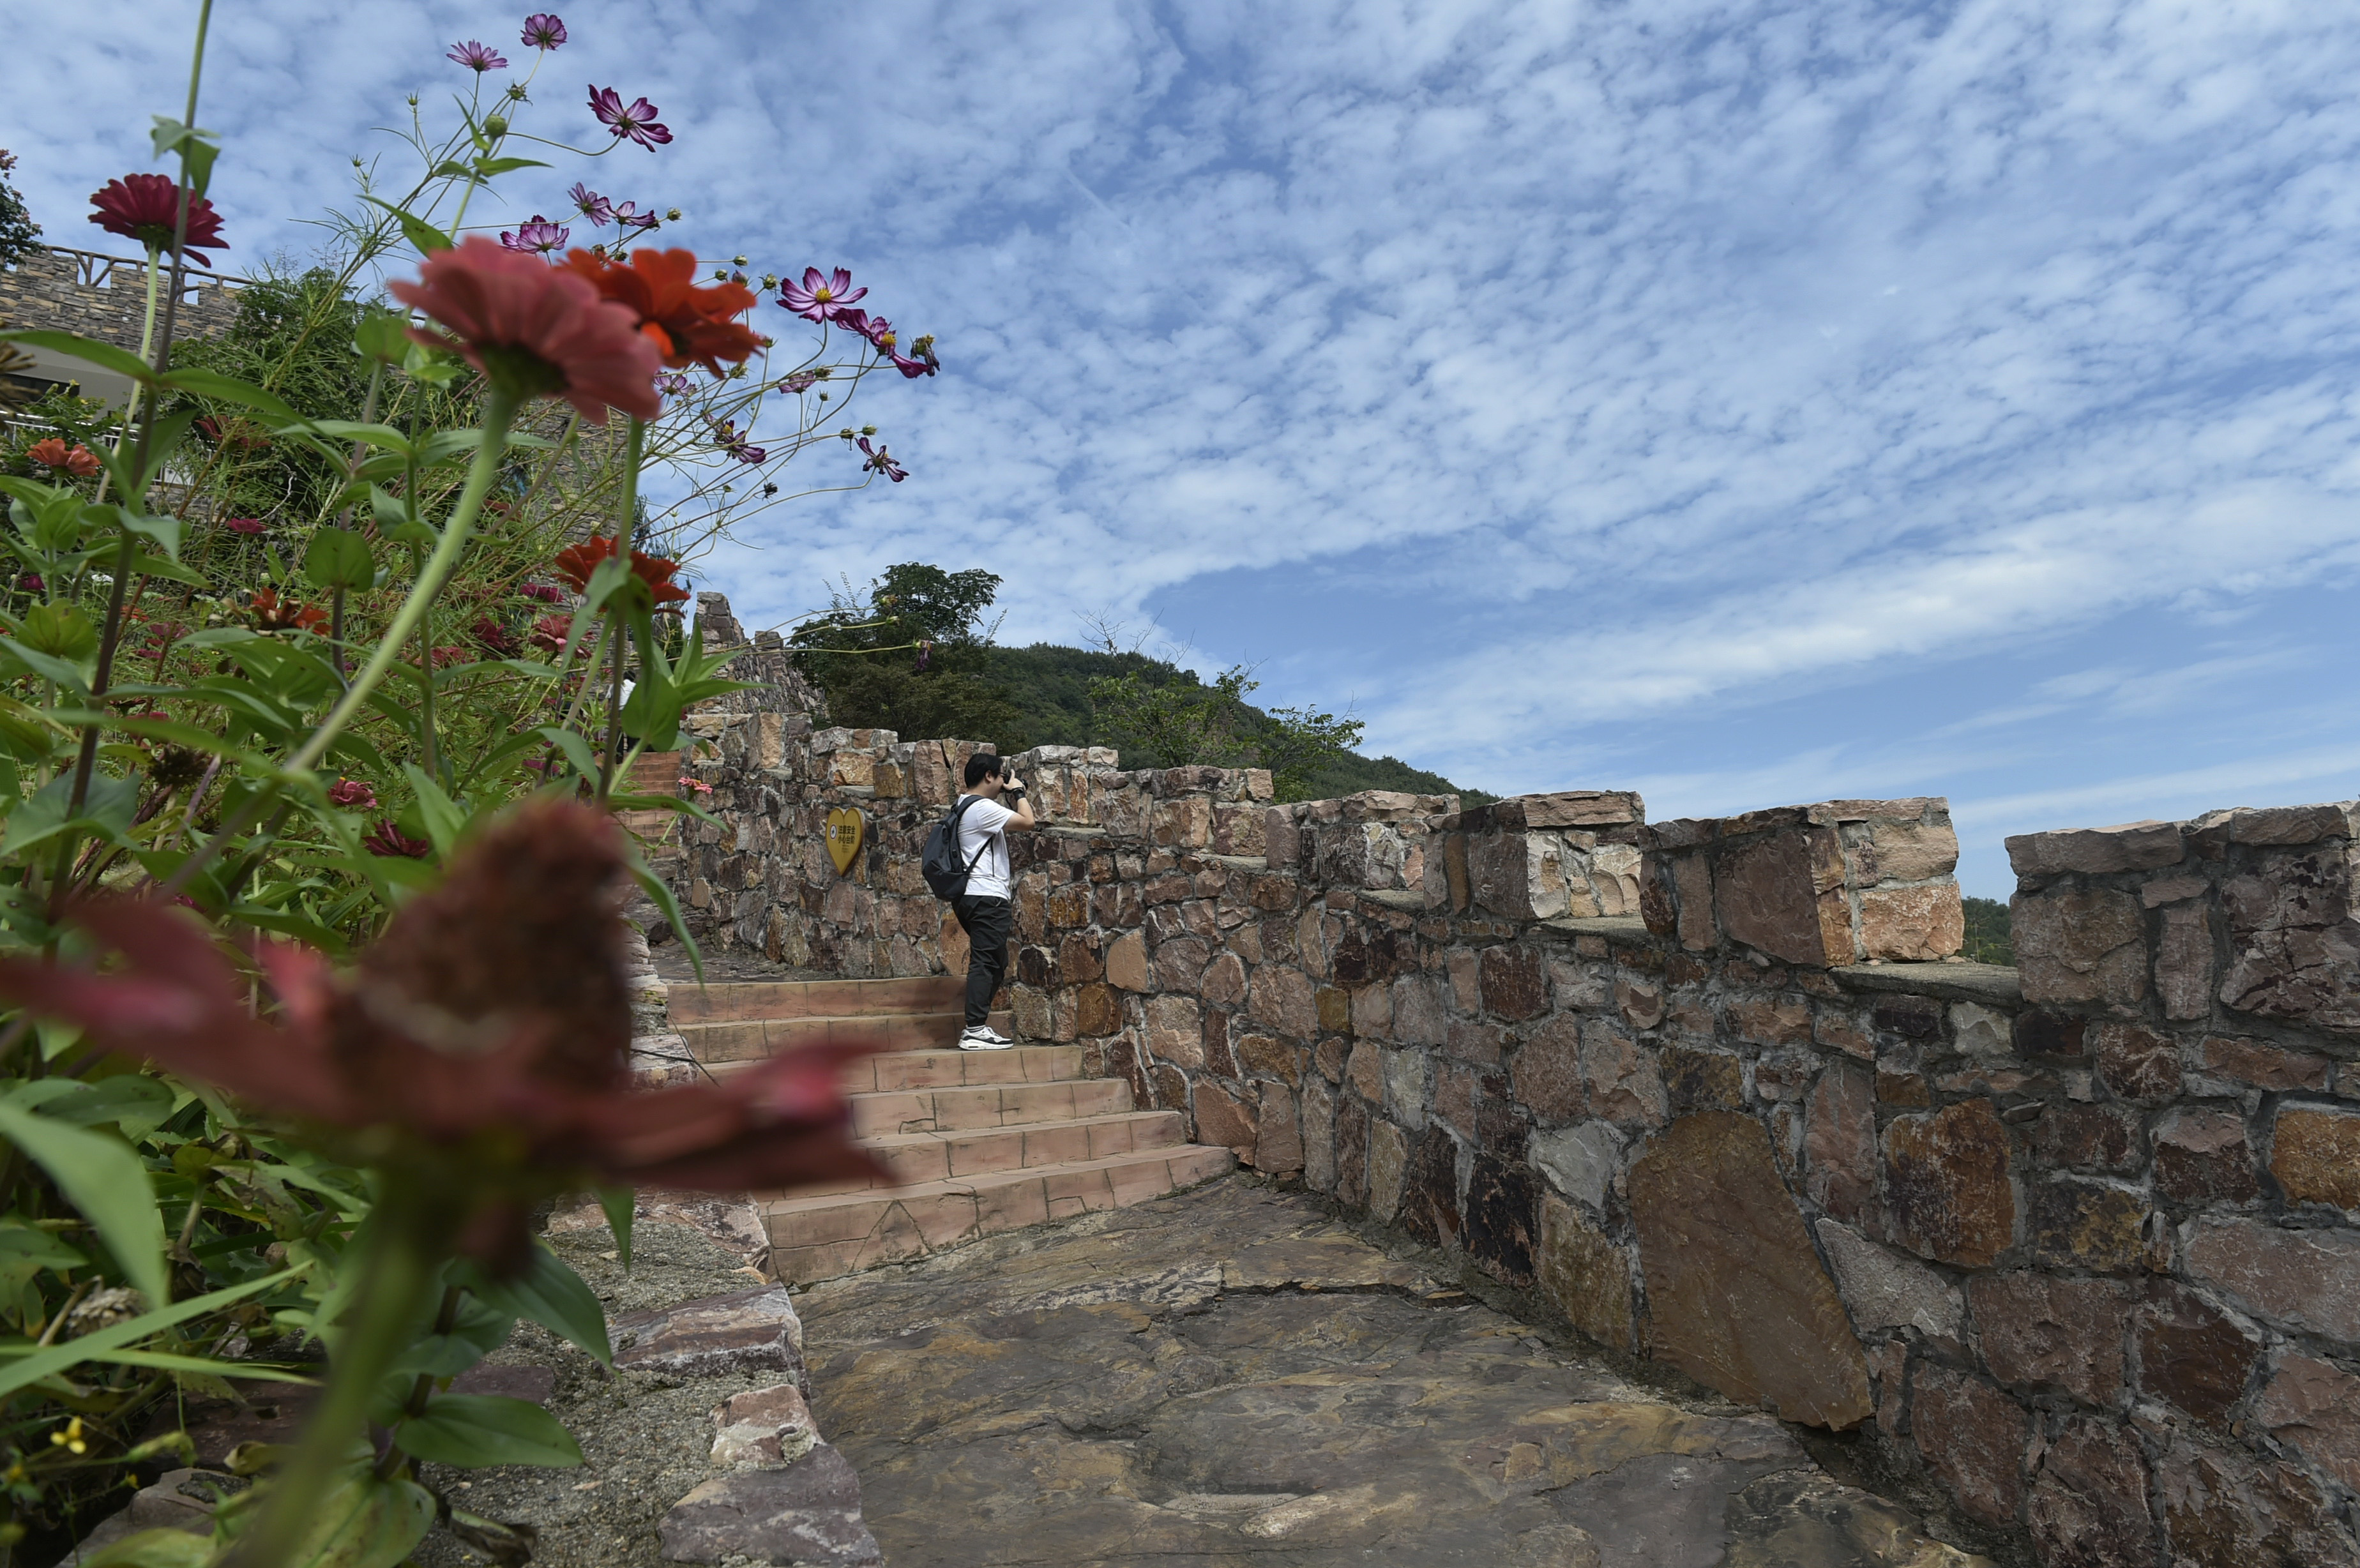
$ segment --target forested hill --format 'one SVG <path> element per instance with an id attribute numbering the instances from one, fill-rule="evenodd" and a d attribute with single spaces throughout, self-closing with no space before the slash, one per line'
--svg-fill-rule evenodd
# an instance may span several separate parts
<path id="1" fill-rule="evenodd" d="M 1138 653 L 1114 654 L 1046 643 L 1020 648 L 991 646 L 983 650 L 982 676 L 1022 714 L 1026 745 L 1104 745 L 1107 739 L 1093 733 L 1089 685 L 1091 681 L 1136 674 L 1143 684 L 1159 687 L 1172 681 L 1201 685 L 1195 673 Z M 1456 793 L 1470 806 L 1498 799 L 1491 793 L 1457 785 L 1435 773 L 1415 768 L 1390 756 L 1372 758 L 1349 753 L 1312 776 L 1312 798 L 1331 798 L 1373 789 L 1425 794 Z M 1147 760 L 1124 756 L 1124 767 L 1148 767 Z"/>

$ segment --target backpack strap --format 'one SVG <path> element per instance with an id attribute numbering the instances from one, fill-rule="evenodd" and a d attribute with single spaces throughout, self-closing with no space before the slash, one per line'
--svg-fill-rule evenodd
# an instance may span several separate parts
<path id="1" fill-rule="evenodd" d="M 955 805 L 947 822 L 954 858 L 956 852 L 959 818 L 972 802 L 980 797 L 962 795 Z M 989 834 L 984 842 L 964 868 L 963 875 L 971 877 L 973 870 L 989 848 Z"/>

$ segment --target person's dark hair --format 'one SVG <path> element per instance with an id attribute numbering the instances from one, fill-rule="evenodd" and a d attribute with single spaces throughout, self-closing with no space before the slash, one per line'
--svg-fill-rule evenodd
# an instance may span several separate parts
<path id="1" fill-rule="evenodd" d="M 966 787 L 972 788 L 989 778 L 1000 775 L 1003 769 L 1003 759 L 996 754 L 978 752 L 966 762 L 964 775 Z"/>

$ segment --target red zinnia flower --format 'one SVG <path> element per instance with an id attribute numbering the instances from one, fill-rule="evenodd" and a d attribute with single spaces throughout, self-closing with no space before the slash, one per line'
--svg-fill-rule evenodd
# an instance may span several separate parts
<path id="1" fill-rule="evenodd" d="M 380 822 L 373 831 L 362 838 L 363 846 L 377 856 L 423 859 L 432 854 L 431 843 L 409 837 L 391 819 Z"/>
<path id="2" fill-rule="evenodd" d="M 471 629 L 472 635 L 480 647 L 497 658 L 508 658 L 519 650 L 517 641 L 511 633 L 492 617 L 485 615 L 477 617 Z"/>
<path id="3" fill-rule="evenodd" d="M 322 609 L 291 602 L 282 602 L 275 589 L 266 587 L 252 591 L 250 604 L 256 628 L 264 631 L 296 630 L 312 631 L 329 623 L 330 615 Z"/>
<path id="4" fill-rule="evenodd" d="M 88 219 L 108 232 L 135 239 L 152 250 L 169 248 L 174 237 L 180 197 L 178 181 L 158 173 L 134 173 L 111 181 L 90 198 L 97 211 Z M 210 268 L 211 263 L 200 250 L 230 248 L 220 235 L 220 217 L 208 199 L 194 198 L 190 201 L 183 250 L 186 256 Z"/>
<path id="5" fill-rule="evenodd" d="M 346 810 L 371 811 L 377 808 L 378 802 L 370 785 L 361 780 L 341 779 L 328 789 L 327 797 L 331 803 Z"/>
<path id="6" fill-rule="evenodd" d="M 26 451 L 26 457 L 33 463 L 69 474 L 77 478 L 89 478 L 99 473 L 102 463 L 98 458 L 81 444 L 69 445 L 63 439 L 52 437 L 38 441 Z"/>
<path id="7" fill-rule="evenodd" d="M 497 1264 L 530 1245 L 525 1221 L 537 1199 L 594 1184 L 760 1192 L 819 1180 L 884 1175 L 857 1146 L 838 1077 L 845 1060 L 875 1047 L 830 1043 L 779 1054 L 724 1081 L 661 1090 L 633 1090 L 628 1063 L 630 1011 L 617 893 L 627 885 L 622 833 L 608 814 L 573 802 L 540 802 L 497 822 L 458 857 L 442 886 L 406 903 L 352 972 L 339 975 L 312 951 L 273 943 L 259 957 L 279 1000 L 275 1022 L 248 1013 L 248 982 L 197 922 L 158 903 L 116 900 L 78 906 L 72 920 L 130 962 L 110 974 L 20 958 L 0 961 L 0 996 L 81 1026 L 101 1045 L 222 1088 L 262 1112 L 295 1118 L 366 1148 L 368 1163 L 421 1175 L 460 1209 L 449 1216 L 468 1253 Z"/>
<path id="8" fill-rule="evenodd" d="M 616 540 L 604 536 L 559 550 L 552 561 L 554 571 L 578 593 L 585 591 L 588 580 L 598 565 L 615 554 Z M 631 571 L 649 587 L 659 609 L 689 599 L 690 592 L 671 581 L 682 563 L 672 560 L 650 556 L 635 550 L 631 553 Z"/>
<path id="9" fill-rule="evenodd" d="M 691 250 L 633 253 L 627 266 L 603 256 L 579 251 L 569 254 L 562 265 L 591 284 L 603 297 L 630 308 L 668 366 L 678 368 L 696 362 L 716 375 L 721 374 L 721 362 L 741 363 L 760 346 L 756 333 L 735 319 L 755 307 L 758 296 L 740 284 L 727 282 L 702 288 L 694 284 L 695 256 Z"/>
<path id="10" fill-rule="evenodd" d="M 503 249 L 493 240 L 477 234 L 425 259 L 417 283 L 394 282 L 389 292 L 457 334 L 453 339 L 413 328 L 409 334 L 421 343 L 456 351 L 499 386 L 519 397 L 561 396 L 593 423 L 604 425 L 608 406 L 641 419 L 655 419 L 661 408 L 651 383 L 660 361 L 655 344 L 640 333 L 634 312 L 606 299 L 577 274 Z"/>
<path id="11" fill-rule="evenodd" d="M 531 646 L 553 655 L 561 652 L 570 630 L 571 617 L 563 615 L 552 614 L 539 617 L 528 639 Z"/>

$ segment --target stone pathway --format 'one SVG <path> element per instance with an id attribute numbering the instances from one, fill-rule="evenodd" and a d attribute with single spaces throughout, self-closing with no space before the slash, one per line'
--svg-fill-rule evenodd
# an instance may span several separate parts
<path id="1" fill-rule="evenodd" d="M 1482 1564 L 1486 1568 L 1988 1568 L 1986 1562 L 1928 1539 L 1907 1512 L 1832 1478 L 1775 1419 L 1711 1400 L 1678 1401 L 1618 1376 L 1368 1245 L 1311 1201 L 1239 1176 L 1138 1206 L 994 1238 L 930 1258 L 819 1285 L 798 1297 L 820 1426 L 860 1474 L 868 1521 L 892 1568 L 978 1568 L 982 1565 Z"/>

